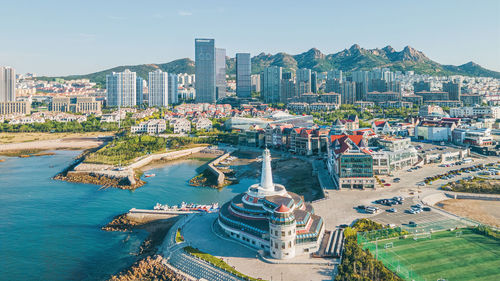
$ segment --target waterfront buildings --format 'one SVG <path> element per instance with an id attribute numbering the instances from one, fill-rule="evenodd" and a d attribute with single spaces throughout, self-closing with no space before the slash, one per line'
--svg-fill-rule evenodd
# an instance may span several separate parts
<path id="1" fill-rule="evenodd" d="M 72 97 L 54 97 L 49 105 L 49 111 L 58 112 L 68 112 L 88 114 L 97 114 L 101 113 L 101 101 L 96 101 L 95 97 L 74 96 Z"/>
<path id="2" fill-rule="evenodd" d="M 114 72 L 106 76 L 107 102 L 107 106 L 116 106 L 131 107 L 136 105 L 136 81 L 137 81 L 135 72 L 132 72 L 128 69 L 126 69 L 122 72 Z"/>
<path id="3" fill-rule="evenodd" d="M 281 85 L 282 69 L 281 67 L 273 66 L 265 69 L 261 74 L 261 96 L 265 103 L 276 103 L 280 102 Z"/>
<path id="4" fill-rule="evenodd" d="M 16 76 L 15 69 L 11 67 L 0 66 L 0 103 L 7 102 L 14 102 L 16 99 Z"/>
<path id="5" fill-rule="evenodd" d="M 169 86 L 168 82 L 169 78 L 169 74 L 158 69 L 152 72 L 149 72 L 148 91 L 149 99 L 148 97 L 149 106 L 153 106 L 166 107 L 169 105 Z"/>
<path id="6" fill-rule="evenodd" d="M 216 99 L 216 71 L 215 58 L 216 54 L 215 49 L 215 39 L 195 39 L 195 75 L 196 79 L 195 83 L 196 95 L 195 99 L 197 103 L 215 103 Z"/>
<path id="7" fill-rule="evenodd" d="M 131 133 L 141 133 L 154 134 L 158 134 L 165 131 L 166 129 L 166 124 L 165 120 L 161 119 L 153 119 L 146 121 L 142 122 L 137 125 L 131 126 Z"/>
<path id="8" fill-rule="evenodd" d="M 304 198 L 292 192 L 288 192 L 284 186 L 273 182 L 271 164 L 271 156 L 269 150 L 265 149 L 262 156 L 262 170 L 260 183 L 251 185 L 247 191 L 238 195 L 222 206 L 218 216 L 217 223 L 229 237 L 257 250 L 261 250 L 276 259 L 290 259 L 296 256 L 307 255 L 318 250 L 325 231 L 324 223 L 322 218 L 314 214 L 313 206 L 304 202 Z"/>
<path id="9" fill-rule="evenodd" d="M 251 60 L 250 53 L 237 53 L 236 56 L 236 95 L 240 98 L 250 98 L 252 90 L 251 67 Z"/>
<path id="10" fill-rule="evenodd" d="M 226 81 L 226 50 L 221 48 L 216 48 L 215 51 L 215 63 L 216 71 L 215 69 L 216 81 L 216 100 L 218 100 L 225 97 L 226 95 L 226 86 L 227 88 Z"/>

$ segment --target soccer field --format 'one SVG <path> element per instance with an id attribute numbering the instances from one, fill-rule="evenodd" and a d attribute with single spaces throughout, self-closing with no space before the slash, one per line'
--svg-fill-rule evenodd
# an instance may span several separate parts
<path id="1" fill-rule="evenodd" d="M 396 272 L 401 276 L 407 279 L 434 281 L 441 278 L 449 281 L 464 280 L 500 280 L 500 241 L 475 233 L 469 229 L 460 229 L 456 231 L 444 231 L 432 234 L 431 238 L 421 238 L 416 241 L 412 238 L 402 239 L 392 239 L 377 241 L 378 257 L 387 267 Z M 369 248 L 373 255 L 377 256 L 375 241 L 364 245 L 364 248 Z M 417 274 L 408 277 L 404 267 Z M 463 233 L 457 238 L 457 232 Z"/>

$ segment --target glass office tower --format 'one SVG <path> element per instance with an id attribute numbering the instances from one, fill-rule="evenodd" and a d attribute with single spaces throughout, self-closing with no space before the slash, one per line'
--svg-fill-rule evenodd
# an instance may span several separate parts
<path id="1" fill-rule="evenodd" d="M 236 56 L 236 93 L 239 98 L 251 98 L 251 60 L 250 53 L 237 53 Z"/>
<path id="2" fill-rule="evenodd" d="M 226 96 L 226 50 L 221 48 L 216 48 L 215 51 L 216 57 L 215 61 L 216 73 L 216 100 L 223 98 Z"/>
<path id="3" fill-rule="evenodd" d="M 215 53 L 215 39 L 195 39 L 195 84 L 196 96 L 195 101 L 198 103 L 214 103 L 216 100 L 216 76 Z"/>

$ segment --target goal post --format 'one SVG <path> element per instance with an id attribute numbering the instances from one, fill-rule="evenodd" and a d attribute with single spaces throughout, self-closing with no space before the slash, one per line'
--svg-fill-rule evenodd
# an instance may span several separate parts
<path id="1" fill-rule="evenodd" d="M 432 237 L 431 233 L 430 232 L 427 232 L 423 233 L 415 233 L 413 237 L 414 240 L 417 241 L 420 239 L 431 239 Z"/>
<path id="2" fill-rule="evenodd" d="M 389 242 L 391 243 L 386 243 L 384 247 L 385 249 L 392 248 L 393 248 L 393 242 Z"/>

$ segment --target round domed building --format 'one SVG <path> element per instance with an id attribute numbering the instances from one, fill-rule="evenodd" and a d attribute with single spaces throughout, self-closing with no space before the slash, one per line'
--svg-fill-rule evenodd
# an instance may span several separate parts
<path id="1" fill-rule="evenodd" d="M 228 236 L 258 250 L 263 250 L 272 257 L 278 259 L 288 259 L 299 255 L 311 253 L 317 251 L 324 232 L 325 227 L 322 218 L 314 214 L 312 206 L 304 201 L 303 197 L 291 192 L 287 192 L 286 188 L 282 185 L 273 183 L 271 164 L 271 156 L 269 150 L 265 149 L 262 156 L 262 171 L 260 183 L 251 185 L 247 191 L 236 196 L 220 208 L 218 223 Z"/>

